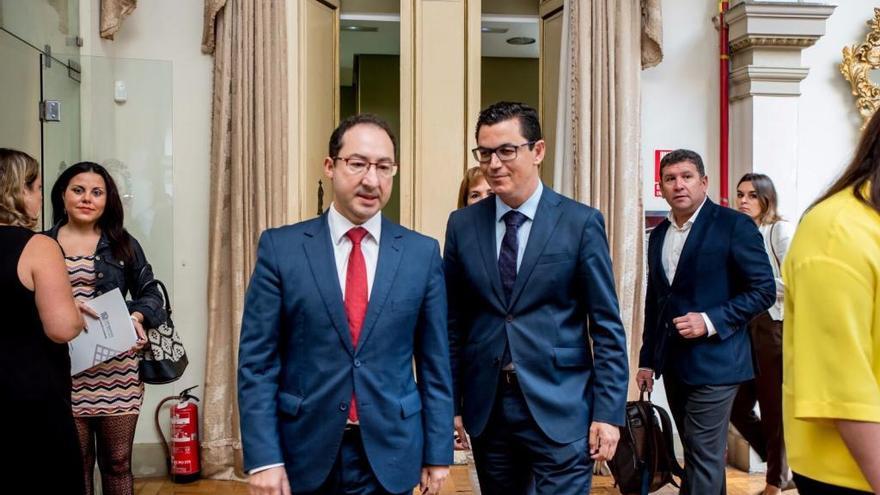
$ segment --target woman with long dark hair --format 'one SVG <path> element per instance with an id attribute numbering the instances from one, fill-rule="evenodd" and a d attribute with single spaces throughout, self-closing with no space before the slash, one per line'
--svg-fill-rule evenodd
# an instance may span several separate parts
<path id="1" fill-rule="evenodd" d="M 750 322 L 749 326 L 754 354 L 758 367 L 758 373 L 755 379 L 741 384 L 732 410 L 731 421 L 759 455 L 767 462 L 766 483 L 762 495 L 778 495 L 784 489 L 793 487 L 787 462 L 782 423 L 782 350 L 784 285 L 781 274 L 781 267 L 789 247 L 794 230 L 793 226 L 778 214 L 777 192 L 771 179 L 764 174 L 748 173 L 741 178 L 737 186 L 736 208 L 749 216 L 756 224 L 763 237 L 765 249 L 776 281 L 777 299 L 773 306 Z M 756 402 L 760 404 L 760 418 L 753 412 Z"/>
<path id="2" fill-rule="evenodd" d="M 146 342 L 144 327 L 154 327 L 164 319 L 163 298 L 154 286 L 141 290 L 154 277 L 140 244 L 123 228 L 123 206 L 114 180 L 102 165 L 82 161 L 62 171 L 51 191 L 54 226 L 47 234 L 58 240 L 62 248 L 74 296 L 79 300 L 87 300 L 117 288 L 130 299 L 126 302 L 139 339 L 135 348 L 73 376 L 72 406 L 83 458 L 83 478 L 87 495 L 93 494 L 93 471 L 96 457 L 101 473 L 103 492 L 108 495 L 133 494 L 133 478 L 131 470 L 131 457 L 134 435 L 143 396 L 143 385 L 139 377 L 139 350 Z"/>
<path id="3" fill-rule="evenodd" d="M 799 492 L 803 495 L 880 493 L 880 112 L 875 112 L 864 131 L 852 161 L 840 177 L 803 216 L 783 266 L 785 285 L 785 327 L 783 339 L 784 380 L 783 395 L 784 426 L 789 460 Z"/>

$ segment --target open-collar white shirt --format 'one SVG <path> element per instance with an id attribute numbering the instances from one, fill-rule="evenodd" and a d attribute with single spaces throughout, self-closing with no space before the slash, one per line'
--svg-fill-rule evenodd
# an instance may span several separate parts
<path id="1" fill-rule="evenodd" d="M 679 227 L 676 222 L 672 210 L 668 213 L 667 218 L 670 222 L 670 226 L 667 230 L 663 242 L 661 259 L 662 267 L 666 275 L 668 282 L 672 285 L 677 270 L 683 248 L 698 216 L 708 200 L 708 195 L 698 208 L 684 224 Z M 717 333 L 716 329 L 706 313 L 701 313 L 707 328 L 707 337 L 711 337 Z"/>

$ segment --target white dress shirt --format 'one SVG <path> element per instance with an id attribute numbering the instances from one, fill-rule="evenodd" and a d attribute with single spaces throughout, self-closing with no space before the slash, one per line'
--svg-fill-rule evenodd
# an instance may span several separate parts
<path id="1" fill-rule="evenodd" d="M 336 210 L 334 202 L 328 210 L 328 221 L 336 265 L 336 269 L 340 286 L 344 300 L 346 288 L 347 265 L 352 248 L 352 243 L 346 234 L 350 229 L 358 227 Z M 364 223 L 358 226 L 365 228 L 368 233 L 361 241 L 361 247 L 365 262 L 367 274 L 368 298 L 370 296 L 377 267 L 379 250 L 379 242 L 381 234 L 381 213 L 377 213 Z M 259 467 L 250 470 L 249 474 L 252 475 L 276 467 L 284 466 L 283 462 Z"/>
<path id="2" fill-rule="evenodd" d="M 667 216 L 671 226 L 667 229 L 663 242 L 661 258 L 662 266 L 668 281 L 672 285 L 675 276 L 682 251 L 693 225 L 706 202 L 708 198 L 706 198 L 689 219 L 680 227 L 676 224 L 673 213 L 670 211 Z M 713 324 L 706 313 L 701 313 L 707 328 L 707 337 L 711 337 L 717 333 Z"/>
<path id="3" fill-rule="evenodd" d="M 346 286 L 347 267 L 353 244 L 346 234 L 353 228 L 360 226 L 366 229 L 368 233 L 361 242 L 361 248 L 364 258 L 367 272 L 368 298 L 370 297 L 377 266 L 379 251 L 379 243 L 381 235 L 381 213 L 377 213 L 361 225 L 356 225 L 337 211 L 333 202 L 328 212 L 328 218 L 331 240 L 333 246 L 338 278 L 344 301 Z"/>
<path id="4" fill-rule="evenodd" d="M 518 249 L 517 256 L 517 271 L 519 270 L 527 243 L 529 238 L 530 232 L 543 190 L 543 186 L 540 180 L 538 185 L 532 195 L 521 205 L 517 208 L 513 208 L 504 203 L 499 196 L 495 195 L 496 215 L 496 262 L 500 255 L 500 251 L 503 238 L 506 231 L 506 225 L 502 217 L 509 211 L 516 210 L 526 216 L 526 220 L 519 228 L 517 232 Z"/>

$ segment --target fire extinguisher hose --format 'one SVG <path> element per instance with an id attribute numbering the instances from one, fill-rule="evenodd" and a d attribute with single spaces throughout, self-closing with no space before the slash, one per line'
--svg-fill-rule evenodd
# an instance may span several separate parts
<path id="1" fill-rule="evenodd" d="M 169 447 L 162 431 L 159 419 L 161 408 L 166 402 L 174 400 L 180 400 L 180 396 L 175 395 L 167 397 L 161 400 L 156 409 L 154 417 L 155 427 L 161 441 L 165 453 L 166 461 L 166 467 L 169 473 L 171 472 L 171 455 Z"/>

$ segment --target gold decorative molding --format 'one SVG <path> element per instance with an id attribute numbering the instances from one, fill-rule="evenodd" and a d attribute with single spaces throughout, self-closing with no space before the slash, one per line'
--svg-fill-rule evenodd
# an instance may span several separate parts
<path id="1" fill-rule="evenodd" d="M 759 37 L 751 36 L 731 43 L 730 48 L 732 52 L 737 52 L 745 49 L 757 47 L 803 48 L 813 46 L 818 39 L 815 37 Z"/>
<path id="2" fill-rule="evenodd" d="M 880 86 L 871 80 L 870 75 L 873 70 L 880 69 L 880 8 L 874 8 L 874 18 L 866 23 L 870 29 L 865 39 L 861 44 L 843 47 L 843 62 L 838 66 L 843 76 L 851 85 L 852 95 L 856 96 L 856 107 L 863 119 L 863 127 L 880 105 Z"/>

